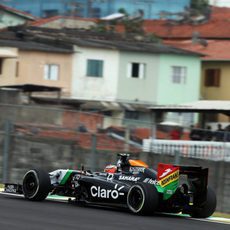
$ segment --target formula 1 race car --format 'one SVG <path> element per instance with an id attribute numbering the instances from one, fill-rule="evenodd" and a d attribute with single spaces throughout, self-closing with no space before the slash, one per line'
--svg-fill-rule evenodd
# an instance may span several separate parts
<path id="1" fill-rule="evenodd" d="M 197 218 L 205 218 L 210 216 L 214 213 L 216 206 L 216 196 L 213 190 L 207 186 L 208 169 L 196 166 L 179 166 L 159 163 L 157 172 L 150 168 L 143 161 L 129 159 L 129 154 L 119 154 L 120 158 L 116 165 L 108 165 L 103 172 L 92 172 L 84 170 L 68 170 L 60 169 L 47 173 L 40 169 L 34 169 L 30 170 L 25 174 L 21 185 L 5 183 L 5 193 L 14 193 L 23 194 L 26 199 L 33 201 L 42 201 L 49 195 L 58 195 L 72 198 L 77 203 L 95 205 L 127 208 L 132 212 L 138 214 L 150 214 L 157 212 L 177 213 L 181 212 Z"/>

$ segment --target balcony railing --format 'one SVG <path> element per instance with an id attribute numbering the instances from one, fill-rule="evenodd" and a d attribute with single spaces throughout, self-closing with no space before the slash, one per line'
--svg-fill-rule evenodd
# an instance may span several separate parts
<path id="1" fill-rule="evenodd" d="M 203 141 L 193 141 L 173 140 L 169 140 L 149 139 L 145 139 L 143 142 L 143 151 L 146 152 L 153 152 L 159 154 L 164 154 L 173 155 L 178 154 L 183 157 L 197 158 L 210 160 L 217 161 L 230 161 L 230 142 L 225 142 Z"/>

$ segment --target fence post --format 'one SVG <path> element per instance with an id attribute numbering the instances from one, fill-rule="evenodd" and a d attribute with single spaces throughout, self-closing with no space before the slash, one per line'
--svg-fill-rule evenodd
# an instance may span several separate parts
<path id="1" fill-rule="evenodd" d="M 8 120 L 6 120 L 4 126 L 4 135 L 3 152 L 3 183 L 6 183 L 8 179 L 9 171 L 9 152 L 10 142 L 11 126 L 11 122 Z"/>
<path id="2" fill-rule="evenodd" d="M 174 163 L 175 165 L 179 165 L 180 163 L 180 151 L 179 150 L 175 150 L 174 153 L 175 157 L 174 155 Z"/>
<path id="3" fill-rule="evenodd" d="M 91 140 L 91 154 L 92 158 L 91 159 L 91 169 L 92 171 L 96 171 L 96 149 L 97 141 L 97 137 L 95 133 L 92 133 Z"/>
<path id="4" fill-rule="evenodd" d="M 130 134 L 130 128 L 128 125 L 125 130 L 125 143 L 124 150 L 125 152 L 129 152 L 130 149 L 129 148 Z"/>

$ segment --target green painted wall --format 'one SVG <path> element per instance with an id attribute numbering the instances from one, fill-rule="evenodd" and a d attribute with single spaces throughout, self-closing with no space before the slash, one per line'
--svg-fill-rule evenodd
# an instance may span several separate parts
<path id="1" fill-rule="evenodd" d="M 199 100 L 200 96 L 200 87 L 201 65 L 200 58 L 193 56 L 175 55 L 161 54 L 160 57 L 159 73 L 158 90 L 157 100 L 158 104 L 173 104 L 189 102 L 195 101 Z M 186 82 L 178 84 L 172 82 L 172 66 L 183 66 L 187 67 L 187 73 Z"/>
<path id="2" fill-rule="evenodd" d="M 157 55 L 143 53 L 125 52 L 121 52 L 120 54 L 118 78 L 119 78 L 118 84 L 117 95 L 117 99 L 143 102 L 156 103 L 157 94 L 156 90 L 157 86 L 157 80 L 159 65 L 159 56 Z M 133 78 L 129 78 L 127 72 L 128 74 L 128 64 L 132 62 L 145 63 L 145 75 L 143 79 Z"/>
<path id="3" fill-rule="evenodd" d="M 144 102 L 148 102 L 154 104 L 175 104 L 199 100 L 200 96 L 200 77 L 201 75 L 200 58 L 195 56 L 190 56 L 167 54 L 160 54 L 162 55 L 154 54 L 139 53 L 127 52 L 120 52 L 118 79 L 119 77 L 117 93 L 117 99 Z M 146 67 L 145 76 L 143 79 L 133 78 L 128 78 L 127 74 L 128 64 L 131 62 L 145 63 Z M 186 83 L 176 84 L 172 82 L 172 66 L 183 66 L 187 67 L 187 72 Z"/>

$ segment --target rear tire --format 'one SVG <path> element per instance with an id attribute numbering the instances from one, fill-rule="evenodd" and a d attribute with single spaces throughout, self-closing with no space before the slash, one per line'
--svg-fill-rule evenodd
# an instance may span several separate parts
<path id="1" fill-rule="evenodd" d="M 40 169 L 34 169 L 30 170 L 24 175 L 22 188 L 23 190 L 24 197 L 29 200 L 34 201 L 41 201 L 45 199 L 48 195 L 51 189 L 51 184 L 49 174 L 44 171 Z"/>
<path id="2" fill-rule="evenodd" d="M 128 207 L 132 212 L 136 214 L 147 215 L 153 214 L 156 210 L 158 205 L 158 193 L 154 185 L 147 184 L 143 183 L 136 183 L 129 189 L 127 197 L 127 205 Z"/>
<path id="3" fill-rule="evenodd" d="M 207 191 L 207 199 L 204 205 L 200 207 L 194 209 L 190 215 L 191 217 L 198 218 L 206 218 L 210 216 L 215 212 L 216 206 L 216 195 L 214 191 L 210 188 L 208 186 Z"/>

